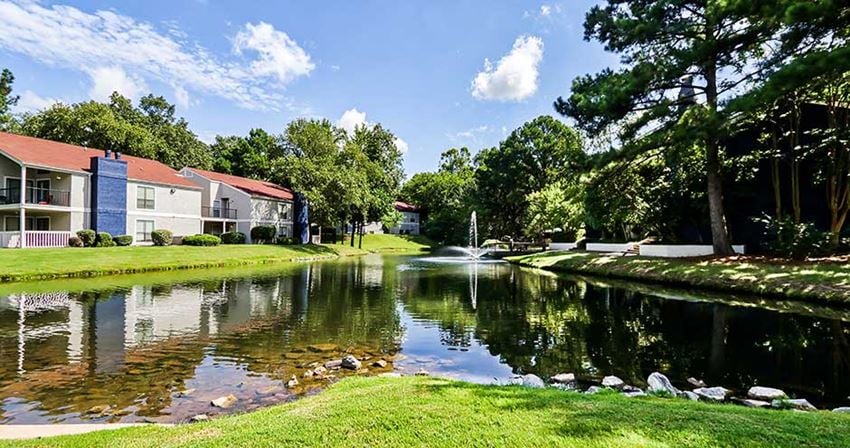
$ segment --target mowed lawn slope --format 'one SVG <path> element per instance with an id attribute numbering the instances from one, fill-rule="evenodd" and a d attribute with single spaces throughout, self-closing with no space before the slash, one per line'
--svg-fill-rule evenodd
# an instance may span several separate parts
<path id="1" fill-rule="evenodd" d="M 0 249 L 0 281 L 11 281 L 103 275 L 165 270 L 216 267 L 294 261 L 364 254 L 374 252 L 414 252 L 426 250 L 430 247 L 426 239 L 388 235 L 365 235 L 362 249 L 337 244 L 284 246 L 276 245 L 224 245 L 212 247 L 179 246 L 157 247 L 136 247 L 32 249 Z"/>
<path id="2" fill-rule="evenodd" d="M 340 446 L 411 447 L 709 447 L 850 447 L 850 416 L 823 411 L 807 413 L 754 409 L 733 405 L 721 405 L 652 397 L 627 398 L 615 393 L 585 395 L 552 389 L 532 389 L 515 386 L 485 386 L 433 378 L 405 377 L 401 378 L 351 378 L 332 386 L 325 392 L 287 404 L 237 416 L 220 418 L 207 423 L 179 425 L 175 427 L 142 427 L 15 443 L 7 446 L 83 447 L 98 446 L 131 447 L 335 447 Z"/>
<path id="3" fill-rule="evenodd" d="M 823 261 L 797 262 L 744 256 L 740 257 L 693 259 L 668 259 L 573 251 L 569 252 L 552 252 L 507 258 L 511 262 L 524 266 L 555 271 L 599 275 L 623 279 L 648 281 L 686 287 L 694 287 L 721 291 L 751 293 L 785 298 L 837 303 L 850 303 L 850 265 L 846 262 Z"/>

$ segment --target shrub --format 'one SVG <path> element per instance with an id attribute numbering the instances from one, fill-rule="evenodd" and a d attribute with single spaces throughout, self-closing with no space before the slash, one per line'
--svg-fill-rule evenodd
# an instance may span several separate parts
<path id="1" fill-rule="evenodd" d="M 171 231 L 163 229 L 158 229 L 151 232 L 151 238 L 155 246 L 171 246 L 173 239 L 173 235 Z"/>
<path id="2" fill-rule="evenodd" d="M 82 239 L 77 236 L 73 236 L 69 238 L 68 245 L 71 247 L 84 247 L 84 245 Z"/>
<path id="3" fill-rule="evenodd" d="M 244 244 L 246 241 L 246 235 L 241 232 L 225 232 L 220 237 L 222 244 Z"/>
<path id="4" fill-rule="evenodd" d="M 80 239 L 84 247 L 90 247 L 94 246 L 96 237 L 96 231 L 88 229 L 84 229 L 76 232 L 77 237 Z"/>
<path id="5" fill-rule="evenodd" d="M 279 237 L 275 239 L 275 243 L 279 245 L 291 245 L 296 244 L 296 242 L 294 238 L 290 237 Z"/>
<path id="6" fill-rule="evenodd" d="M 113 240 L 112 236 L 107 232 L 98 232 L 95 241 L 95 247 L 113 247 L 117 244 Z"/>
<path id="7" fill-rule="evenodd" d="M 133 242 L 133 236 L 131 235 L 118 235 L 120 236 L 115 236 L 113 239 L 116 245 L 119 246 L 130 246 Z"/>
<path id="8" fill-rule="evenodd" d="M 187 236 L 182 239 L 182 244 L 192 246 L 216 246 L 221 243 L 221 239 L 215 235 L 207 234 L 197 234 L 195 235 Z"/>
<path id="9" fill-rule="evenodd" d="M 765 226 L 765 239 L 768 251 L 773 254 L 798 260 L 827 253 L 831 246 L 829 233 L 819 230 L 813 223 L 796 223 L 790 218 L 778 219 L 766 216 L 758 220 Z"/>
<path id="10" fill-rule="evenodd" d="M 272 225 L 260 225 L 252 228 L 251 231 L 251 239 L 256 243 L 268 243 L 274 241 L 277 233 L 276 227 Z"/>

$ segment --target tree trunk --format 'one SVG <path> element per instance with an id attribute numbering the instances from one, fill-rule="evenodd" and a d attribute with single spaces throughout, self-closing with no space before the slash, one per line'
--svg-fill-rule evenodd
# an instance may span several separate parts
<path id="1" fill-rule="evenodd" d="M 350 247 L 352 247 L 353 248 L 355 243 L 354 242 L 356 230 L 356 225 L 355 221 L 352 220 L 350 223 L 351 227 L 351 234 Z"/>
<path id="2" fill-rule="evenodd" d="M 362 221 L 359 225 L 359 236 L 358 249 L 362 249 L 363 231 L 364 224 Z"/>
<path id="3" fill-rule="evenodd" d="M 772 148 L 774 153 L 771 162 L 771 179 L 774 192 L 775 210 L 775 216 L 777 220 L 782 219 L 781 183 L 780 171 L 779 150 L 778 138 L 776 128 L 772 132 Z"/>
<path id="4" fill-rule="evenodd" d="M 707 181 L 707 195 L 709 204 L 710 222 L 714 254 L 723 256 L 735 254 L 730 244 L 723 202 L 721 166 L 719 156 L 719 140 L 710 130 L 706 133 L 705 142 Z M 706 89 L 706 99 L 711 121 L 715 121 L 717 112 L 717 92 L 716 63 L 714 59 L 710 59 L 705 67 Z M 709 36 L 714 31 L 709 30 Z"/>

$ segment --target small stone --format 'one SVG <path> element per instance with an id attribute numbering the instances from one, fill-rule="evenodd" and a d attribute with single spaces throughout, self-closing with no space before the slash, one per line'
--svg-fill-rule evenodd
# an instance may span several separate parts
<path id="1" fill-rule="evenodd" d="M 386 368 L 388 364 L 387 363 L 386 361 L 382 359 L 378 359 L 372 363 L 372 366 L 378 368 Z"/>
<path id="2" fill-rule="evenodd" d="M 697 379 L 693 377 L 688 377 L 687 382 L 696 388 L 702 388 L 707 387 L 707 385 L 704 381 Z"/>
<path id="3" fill-rule="evenodd" d="M 342 361 L 341 359 L 339 360 L 332 360 L 325 363 L 324 366 L 327 369 L 331 369 L 338 368 L 342 366 Z"/>
<path id="4" fill-rule="evenodd" d="M 526 387 L 537 388 L 541 388 L 545 387 L 545 383 L 541 378 L 536 375 L 532 374 L 527 374 L 522 376 L 522 385 Z"/>
<path id="5" fill-rule="evenodd" d="M 796 410 L 805 411 L 811 411 L 818 410 L 805 399 L 778 399 L 772 401 L 771 406 L 775 408 L 788 408 Z"/>
<path id="6" fill-rule="evenodd" d="M 421 369 L 415 373 L 415 376 L 429 376 L 430 374 L 427 370 L 423 369 Z"/>
<path id="7" fill-rule="evenodd" d="M 361 368 L 362 364 L 357 358 L 351 355 L 346 355 L 341 361 L 341 367 L 346 369 L 357 370 Z"/>
<path id="8" fill-rule="evenodd" d="M 193 389 L 187 389 L 180 391 L 175 395 L 178 397 L 184 397 L 188 396 L 193 393 L 196 389 L 192 388 Z"/>
<path id="9" fill-rule="evenodd" d="M 646 393 L 640 390 L 636 390 L 638 391 L 631 391 L 623 392 L 623 395 L 630 398 L 645 396 L 646 396 Z"/>
<path id="10" fill-rule="evenodd" d="M 550 378 L 551 383 L 566 384 L 572 383 L 576 381 L 575 375 L 572 373 L 560 373 Z"/>
<path id="11" fill-rule="evenodd" d="M 210 417 L 208 415 L 204 414 L 199 414 L 190 418 L 189 421 L 191 423 L 205 422 L 210 421 Z"/>
<path id="12" fill-rule="evenodd" d="M 602 386 L 617 389 L 621 389 L 625 384 L 623 380 L 615 376 L 605 376 L 602 381 Z"/>
<path id="13" fill-rule="evenodd" d="M 673 386 L 669 379 L 664 375 L 658 372 L 652 372 L 647 379 L 648 391 L 655 393 L 662 393 L 674 396 L 679 395 L 679 390 Z"/>
<path id="14" fill-rule="evenodd" d="M 313 377 L 315 374 L 316 373 L 312 370 L 306 370 L 302 375 L 302 377 L 307 378 Z"/>
<path id="15" fill-rule="evenodd" d="M 841 413 L 850 413 L 850 407 L 839 407 L 832 409 L 832 412 Z"/>
<path id="16" fill-rule="evenodd" d="M 737 399 L 736 402 L 746 407 L 750 407 L 761 408 L 770 407 L 772 403 L 765 401 L 753 399 Z"/>
<path id="17" fill-rule="evenodd" d="M 335 344 L 327 343 L 321 343 L 319 344 L 313 344 L 308 346 L 307 349 L 312 352 L 321 353 L 334 352 L 339 351 L 339 346 Z"/>
<path id="18" fill-rule="evenodd" d="M 292 375 L 290 379 L 286 384 L 286 387 L 289 388 L 293 388 L 298 386 L 300 384 L 299 383 L 296 376 L 294 375 Z"/>
<path id="19" fill-rule="evenodd" d="M 595 394 L 601 391 L 602 390 L 600 387 L 596 386 L 591 386 L 583 393 L 588 394 Z"/>
<path id="20" fill-rule="evenodd" d="M 324 376 L 327 372 L 327 370 L 325 367 L 321 366 L 314 368 L 313 371 L 314 375 L 318 377 Z"/>
<path id="21" fill-rule="evenodd" d="M 230 395 L 220 397 L 211 401 L 211 403 L 213 406 L 225 409 L 232 407 L 238 400 L 233 394 L 228 394 Z"/>
<path id="22" fill-rule="evenodd" d="M 682 391 L 680 396 L 683 398 L 693 401 L 697 401 L 699 400 L 699 396 L 695 393 L 691 391 Z"/>
<path id="23" fill-rule="evenodd" d="M 109 410 L 110 409 L 110 405 L 109 405 L 103 404 L 105 405 L 97 405 L 90 408 L 86 411 L 86 414 L 102 414 Z"/>
<path id="24" fill-rule="evenodd" d="M 699 396 L 699 398 L 710 401 L 721 402 L 725 400 L 730 391 L 727 389 L 717 386 L 719 387 L 707 387 L 694 389 L 694 393 Z"/>
<path id="25" fill-rule="evenodd" d="M 768 387 L 754 386 L 749 389 L 748 393 L 748 397 L 755 400 L 768 401 L 778 400 L 782 399 L 787 398 L 787 394 L 783 390 Z"/>

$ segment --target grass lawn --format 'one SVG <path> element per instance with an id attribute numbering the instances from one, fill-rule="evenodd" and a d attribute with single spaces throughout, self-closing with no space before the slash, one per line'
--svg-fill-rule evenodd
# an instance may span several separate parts
<path id="1" fill-rule="evenodd" d="M 644 257 L 626 257 L 617 255 L 583 252 L 547 252 L 539 254 L 507 258 L 512 262 L 525 266 L 557 271 L 599 275 L 625 279 L 650 281 L 679 286 L 703 288 L 721 291 L 763 294 L 778 297 L 819 301 L 850 303 L 850 267 L 847 263 L 825 262 L 792 262 L 749 257 L 734 257 L 714 259 L 667 259 Z"/>
<path id="2" fill-rule="evenodd" d="M 514 386 L 483 386 L 442 379 L 414 377 L 378 378 L 348 378 L 319 394 L 290 403 L 242 415 L 216 419 L 211 422 L 170 427 L 141 427 L 14 443 L 16 446 L 84 447 L 95 446 L 147 447 L 210 446 L 220 447 L 307 446 L 453 447 L 482 446 L 492 447 L 545 446 L 582 447 L 706 447 L 727 446 L 850 447 L 850 416 L 823 411 L 807 413 L 746 408 L 734 405 L 721 405 L 651 397 L 626 398 L 614 393 L 602 393 L 590 396 L 551 389 L 531 389 Z"/>
<path id="3" fill-rule="evenodd" d="M 67 248 L 51 249 L 10 249 L 0 250 L 0 281 L 16 281 L 53 278 L 78 277 L 151 271 L 228 266 L 281 262 L 366 254 L 372 252 L 417 252 L 429 249 L 429 243 L 424 238 L 389 235 L 365 235 L 362 249 L 337 244 L 293 246 L 263 245 L 225 245 L 213 247 L 176 246 L 160 247 Z"/>

